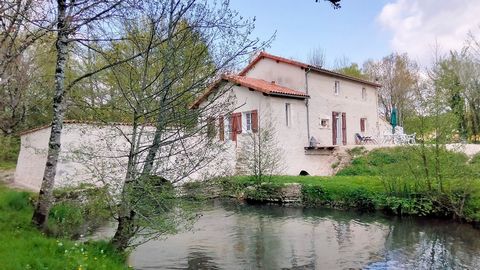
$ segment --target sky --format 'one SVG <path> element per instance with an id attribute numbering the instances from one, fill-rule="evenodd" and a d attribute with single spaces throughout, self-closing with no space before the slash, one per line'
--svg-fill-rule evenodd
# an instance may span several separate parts
<path id="1" fill-rule="evenodd" d="M 470 31 L 480 38 L 480 0 L 341 0 L 342 9 L 333 9 L 329 3 L 321 0 L 317 3 L 313 0 L 231 0 L 231 7 L 245 17 L 256 17 L 254 36 L 266 40 L 275 34 L 275 38 L 266 52 L 306 62 L 309 54 L 314 48 L 322 48 L 326 58 L 326 67 L 334 67 L 336 60 L 346 58 L 350 61 L 360 64 L 369 59 L 377 60 L 393 52 L 406 53 L 422 66 L 427 67 L 432 63 L 436 54 L 444 54 L 451 50 L 460 50 L 464 45 Z"/>

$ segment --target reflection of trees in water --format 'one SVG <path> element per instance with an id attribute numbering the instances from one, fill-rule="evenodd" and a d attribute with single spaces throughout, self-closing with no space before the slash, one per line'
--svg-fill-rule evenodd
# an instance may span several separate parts
<path id="1" fill-rule="evenodd" d="M 213 270 L 220 269 L 216 263 L 214 258 L 208 255 L 204 252 L 200 251 L 196 250 L 198 251 L 189 251 L 187 258 L 187 268 L 185 269 L 194 270 L 208 270 L 212 269 Z"/>
<path id="2" fill-rule="evenodd" d="M 235 228 L 235 235 L 233 239 L 233 244 L 236 255 L 240 255 L 245 258 L 248 263 L 247 269 L 315 269 L 315 257 L 310 255 L 311 262 L 301 266 L 297 261 L 298 256 L 294 245 L 299 242 L 290 242 L 286 237 L 289 233 L 283 227 L 291 217 L 302 217 L 302 208 L 258 205 L 238 205 L 233 208 L 225 208 L 231 211 L 235 211 L 238 216 Z M 301 239 L 299 240 L 308 243 L 308 239 Z M 281 267 L 290 264 L 292 267 Z M 311 242 L 315 238 L 312 233 Z"/>
<path id="3" fill-rule="evenodd" d="M 283 207 L 268 205 L 227 205 L 223 207 L 238 216 L 237 236 L 235 245 L 244 247 L 244 256 L 249 263 L 250 268 L 279 269 L 283 266 L 291 265 L 289 269 L 313 269 L 323 262 L 318 262 L 318 252 L 315 241 L 317 227 L 325 226 L 325 220 L 329 221 L 334 230 L 333 236 L 340 248 L 349 246 L 356 239 L 355 220 L 360 220 L 365 226 L 380 225 L 385 230 L 386 234 L 384 241 L 384 257 L 377 249 L 365 258 L 365 263 L 371 262 L 373 266 L 375 261 L 380 263 L 396 262 L 400 265 L 409 266 L 416 269 L 446 269 L 466 267 L 480 269 L 480 249 L 479 232 L 472 229 L 465 225 L 429 219 L 405 218 L 399 219 L 376 214 L 362 214 L 354 212 L 290 207 Z M 308 230 L 309 238 L 303 239 L 305 250 L 298 250 L 298 239 L 291 243 L 285 235 L 289 231 L 282 231 L 282 224 L 289 219 L 303 220 L 311 226 Z"/>
<path id="4" fill-rule="evenodd" d="M 351 221 L 338 221 L 332 220 L 332 225 L 334 229 L 335 233 L 336 240 L 339 247 L 343 247 L 351 245 L 351 229 L 350 227 Z"/>
<path id="5" fill-rule="evenodd" d="M 423 220 L 406 218 L 395 222 L 385 242 L 387 251 L 386 258 L 387 261 L 396 261 L 400 264 L 422 269 L 452 269 L 467 266 L 467 268 L 476 268 L 480 267 L 480 260 L 478 256 L 480 252 L 478 241 L 478 233 L 472 229 L 460 224 L 430 220 Z M 472 242 L 471 239 L 477 239 Z"/>

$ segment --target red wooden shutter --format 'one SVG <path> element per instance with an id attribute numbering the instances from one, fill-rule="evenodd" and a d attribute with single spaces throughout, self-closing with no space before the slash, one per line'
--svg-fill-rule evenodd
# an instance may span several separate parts
<path id="1" fill-rule="evenodd" d="M 336 117 L 337 119 L 337 114 L 336 112 L 332 112 L 332 144 L 335 145 L 336 145 L 337 131 L 337 124 Z"/>
<path id="2" fill-rule="evenodd" d="M 258 132 L 258 112 L 257 110 L 253 110 L 251 113 L 252 125 L 252 130 L 254 133 Z"/>
<path id="3" fill-rule="evenodd" d="M 220 116 L 219 119 L 219 138 L 222 142 L 223 141 L 225 140 L 224 135 L 224 120 L 223 116 Z"/>
<path id="4" fill-rule="evenodd" d="M 236 141 L 237 134 L 236 129 L 236 118 L 235 114 L 232 114 L 230 119 L 231 127 L 231 139 L 232 141 Z"/>
<path id="5" fill-rule="evenodd" d="M 342 113 L 342 141 L 343 145 L 346 145 L 347 143 L 346 124 L 346 113 Z"/>
<path id="6" fill-rule="evenodd" d="M 242 118 L 241 120 L 242 114 L 240 113 L 236 113 L 236 117 L 237 125 L 236 123 L 237 130 L 236 130 L 238 134 L 242 133 Z"/>
<path id="7" fill-rule="evenodd" d="M 231 117 L 232 128 L 231 132 L 232 136 L 232 140 L 235 141 L 237 140 L 237 134 L 239 134 L 243 131 L 242 130 L 241 113 L 233 113 Z"/>
<path id="8" fill-rule="evenodd" d="M 365 132 L 365 118 L 361 118 L 360 121 L 360 130 L 361 132 Z"/>

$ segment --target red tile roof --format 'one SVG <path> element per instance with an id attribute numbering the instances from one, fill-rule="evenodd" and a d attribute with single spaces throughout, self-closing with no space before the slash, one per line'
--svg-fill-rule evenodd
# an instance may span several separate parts
<path id="1" fill-rule="evenodd" d="M 196 108 L 216 89 L 221 82 L 229 82 L 240 85 L 245 87 L 268 95 L 288 97 L 299 98 L 309 98 L 309 95 L 303 92 L 295 90 L 282 86 L 278 85 L 273 82 L 268 82 L 264 80 L 260 79 L 251 78 L 242 76 L 230 75 L 222 75 L 221 79 L 216 81 L 206 90 L 204 94 L 197 99 L 190 107 L 192 108 Z"/>
<path id="2" fill-rule="evenodd" d="M 277 95 L 299 97 L 303 97 L 301 98 L 310 97 L 306 93 L 275 84 L 275 82 L 268 82 L 264 80 L 260 79 L 256 79 L 242 76 L 229 75 L 224 78 L 231 82 L 239 84 L 243 86 L 266 94 L 273 95 Z"/>
<path id="3" fill-rule="evenodd" d="M 260 52 L 238 75 L 244 76 L 261 60 L 264 58 L 270 59 L 275 61 L 284 63 L 299 67 L 303 69 L 306 69 L 326 75 L 338 78 L 352 81 L 361 83 L 375 87 L 381 87 L 380 84 L 365 80 L 350 76 L 311 65 L 307 64 L 297 61 L 269 54 L 265 52 Z"/>

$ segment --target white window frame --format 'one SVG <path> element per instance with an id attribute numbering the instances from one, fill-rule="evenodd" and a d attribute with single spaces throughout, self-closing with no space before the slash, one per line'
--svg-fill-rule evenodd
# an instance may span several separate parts
<path id="1" fill-rule="evenodd" d="M 250 111 L 246 112 L 243 112 L 242 115 L 242 131 L 247 132 L 252 132 L 252 112 Z"/>
<path id="2" fill-rule="evenodd" d="M 362 100 L 365 101 L 367 100 L 367 92 L 366 87 L 362 87 Z"/>
<path id="3" fill-rule="evenodd" d="M 289 103 L 285 103 L 285 115 L 286 125 L 287 127 L 291 127 L 292 123 L 291 114 L 291 104 Z"/>
<path id="4" fill-rule="evenodd" d="M 231 139 L 231 130 L 232 126 L 231 119 L 231 115 L 228 115 L 224 117 L 224 140 L 226 141 L 230 141 Z"/>
<path id="5" fill-rule="evenodd" d="M 340 81 L 336 80 L 334 84 L 334 95 L 338 96 L 340 93 Z"/>

